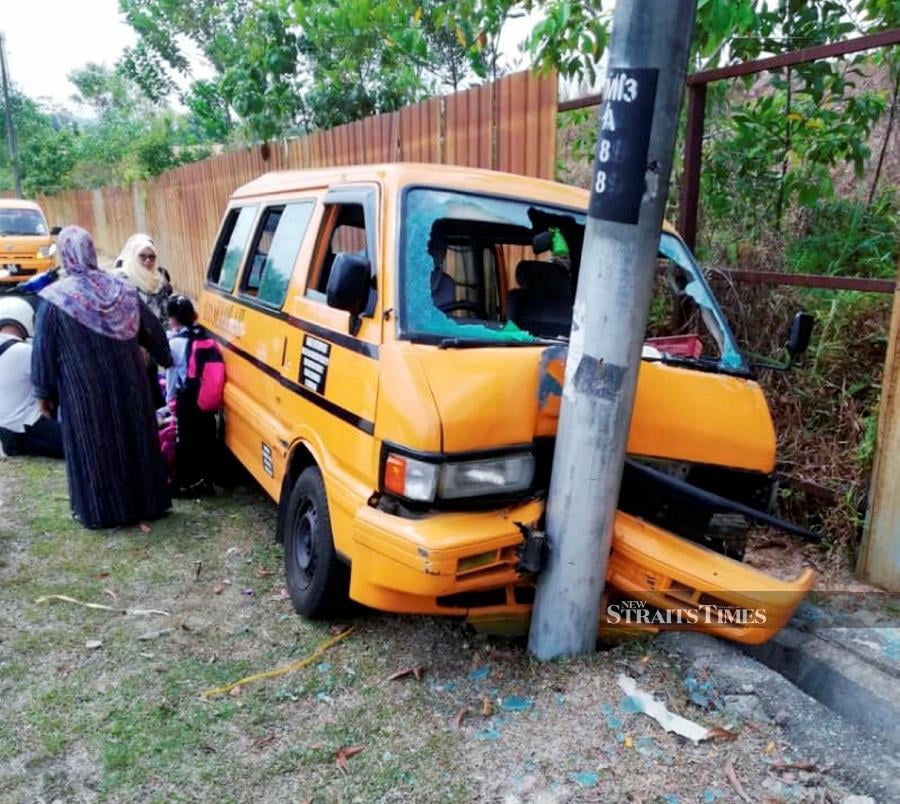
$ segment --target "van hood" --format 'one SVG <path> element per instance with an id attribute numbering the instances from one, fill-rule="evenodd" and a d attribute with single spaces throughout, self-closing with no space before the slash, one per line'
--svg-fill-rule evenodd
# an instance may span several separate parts
<path id="1" fill-rule="evenodd" d="M 440 417 L 442 449 L 445 453 L 479 451 L 532 443 L 536 439 L 556 436 L 567 346 L 554 346 L 449 349 L 421 346 L 415 352 L 432 393 Z M 776 446 L 775 433 L 767 403 L 759 385 L 753 380 L 642 360 L 627 450 L 630 455 L 694 462 L 762 472 L 774 471 Z"/>

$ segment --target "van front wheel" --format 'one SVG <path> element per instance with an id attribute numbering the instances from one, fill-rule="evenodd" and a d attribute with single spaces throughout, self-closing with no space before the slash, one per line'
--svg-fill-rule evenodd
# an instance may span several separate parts
<path id="1" fill-rule="evenodd" d="M 296 482 L 289 499 L 285 519 L 284 560 L 287 589 L 297 612 L 311 619 L 324 618 L 335 612 L 347 598 L 349 577 L 347 567 L 341 563 L 335 551 L 325 490 L 320 471 L 315 467 L 309 467 L 302 472 Z"/>

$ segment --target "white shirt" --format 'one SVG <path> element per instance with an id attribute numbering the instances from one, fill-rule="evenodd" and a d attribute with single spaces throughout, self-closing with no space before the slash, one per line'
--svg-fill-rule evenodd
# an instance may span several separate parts
<path id="1" fill-rule="evenodd" d="M 0 333 L 0 345 L 10 340 L 16 341 L 15 345 L 8 348 L 0 357 L 0 427 L 18 433 L 24 432 L 26 426 L 34 424 L 41 416 L 41 410 L 35 397 L 31 379 L 32 345 L 6 333 Z"/>

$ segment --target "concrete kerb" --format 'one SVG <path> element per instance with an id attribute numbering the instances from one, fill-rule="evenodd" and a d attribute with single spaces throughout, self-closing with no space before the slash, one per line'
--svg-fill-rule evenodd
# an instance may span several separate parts
<path id="1" fill-rule="evenodd" d="M 782 729 L 782 735 L 797 755 L 810 760 L 858 792 L 874 797 L 878 801 L 900 801 L 900 764 L 895 745 L 841 716 L 800 689 L 779 673 L 742 652 L 737 646 L 700 634 L 685 632 L 670 632 L 660 636 L 659 645 L 682 663 L 689 674 L 708 674 L 721 694 L 732 701 L 753 698 L 752 703 L 772 722 Z"/>

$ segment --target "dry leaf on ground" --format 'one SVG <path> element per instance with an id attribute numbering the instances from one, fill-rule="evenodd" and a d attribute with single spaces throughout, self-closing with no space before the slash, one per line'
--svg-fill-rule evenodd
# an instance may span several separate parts
<path id="1" fill-rule="evenodd" d="M 726 779 L 741 799 L 749 804 L 753 804 L 753 802 L 745 792 L 741 783 L 737 776 L 735 771 L 732 757 L 729 757 L 726 762 L 723 768 L 723 772 Z"/>
<path id="2" fill-rule="evenodd" d="M 420 681 L 425 668 L 418 666 L 411 666 L 409 667 L 403 668 L 397 671 L 387 678 L 388 681 L 395 681 L 411 675 L 414 676 L 417 681 Z"/>
<path id="3" fill-rule="evenodd" d="M 336 763 L 339 769 L 343 771 L 347 770 L 346 760 L 365 750 L 363 746 L 351 746 L 349 747 L 341 747 L 336 754 Z"/>
<path id="4" fill-rule="evenodd" d="M 778 770 L 794 770 L 810 772 L 817 772 L 816 764 L 811 761 L 800 761 L 798 762 L 779 762 L 773 763 L 771 767 Z"/>

